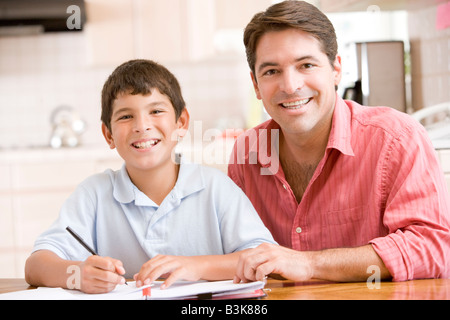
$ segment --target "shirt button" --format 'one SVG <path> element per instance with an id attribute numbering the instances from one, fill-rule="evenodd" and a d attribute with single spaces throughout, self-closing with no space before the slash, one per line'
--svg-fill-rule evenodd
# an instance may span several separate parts
<path id="1" fill-rule="evenodd" d="M 301 227 L 297 227 L 296 230 L 296 231 L 299 235 L 302 231 L 302 228 Z"/>
<path id="2" fill-rule="evenodd" d="M 287 189 L 287 188 L 285 184 L 283 184 L 283 187 L 286 191 Z"/>

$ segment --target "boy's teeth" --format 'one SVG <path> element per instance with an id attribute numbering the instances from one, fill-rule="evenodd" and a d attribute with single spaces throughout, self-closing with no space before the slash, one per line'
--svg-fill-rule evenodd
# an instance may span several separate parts
<path id="1" fill-rule="evenodd" d="M 157 140 L 150 140 L 152 141 L 148 141 L 134 144 L 134 148 L 135 147 L 139 149 L 142 149 L 149 148 L 154 145 L 159 141 Z"/>
<path id="2" fill-rule="evenodd" d="M 286 108 L 297 108 L 309 102 L 310 100 L 310 98 L 306 98 L 308 99 L 305 99 L 293 102 L 285 103 L 281 104 Z"/>

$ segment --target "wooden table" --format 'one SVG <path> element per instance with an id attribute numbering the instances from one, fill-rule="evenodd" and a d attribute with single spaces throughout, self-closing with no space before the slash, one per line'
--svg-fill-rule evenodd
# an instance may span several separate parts
<path id="1" fill-rule="evenodd" d="M 288 281 L 269 280 L 266 286 L 268 296 L 265 298 L 271 300 L 450 300 L 450 279 L 427 279 L 402 282 L 380 282 L 380 289 L 369 289 L 366 282 L 346 283 L 336 283 L 321 281 L 294 282 Z"/>
<path id="2" fill-rule="evenodd" d="M 427 280 L 418 280 L 402 282 L 380 282 L 380 289 L 369 289 L 365 282 L 351 283 L 334 283 L 322 281 L 293 282 L 291 281 L 268 280 L 266 287 L 267 296 L 263 299 L 274 300 L 373 300 L 392 300 L 396 299 L 403 300 L 450 300 L 450 279 L 429 279 Z M 22 290 L 33 289 L 22 279 L 0 279 L 0 293 L 4 293 Z"/>

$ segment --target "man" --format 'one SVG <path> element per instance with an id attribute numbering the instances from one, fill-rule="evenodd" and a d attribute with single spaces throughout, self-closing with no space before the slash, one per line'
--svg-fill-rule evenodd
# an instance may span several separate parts
<path id="1" fill-rule="evenodd" d="M 408 116 L 389 108 L 361 106 L 355 102 L 342 100 L 335 92 L 342 75 L 341 59 L 338 54 L 335 31 L 327 17 L 315 7 L 303 1 L 286 1 L 272 6 L 265 12 L 257 14 L 248 25 L 243 36 L 253 83 L 257 97 L 261 100 L 272 119 L 243 134 L 236 143 L 229 163 L 229 175 L 245 192 L 280 246 L 263 244 L 241 256 L 235 281 L 247 281 L 260 280 L 270 274 L 278 274 L 285 278 L 300 281 L 315 278 L 337 281 L 365 281 L 375 269 L 379 278 L 397 281 L 421 278 L 450 277 L 450 201 L 444 178 L 433 148 L 423 127 Z"/>

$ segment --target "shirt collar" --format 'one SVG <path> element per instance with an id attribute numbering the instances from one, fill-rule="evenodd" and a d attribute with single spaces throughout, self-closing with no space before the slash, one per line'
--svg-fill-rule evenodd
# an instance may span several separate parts
<path id="1" fill-rule="evenodd" d="M 279 124 L 273 120 L 268 120 L 260 125 L 247 131 L 245 145 L 248 143 L 249 152 L 247 161 L 251 164 L 257 160 L 262 167 L 267 168 L 271 166 L 273 158 L 274 156 L 278 162 L 280 128 Z M 241 139 L 240 144 L 244 143 Z M 243 147 L 242 145 L 237 147 Z"/>
<path id="2" fill-rule="evenodd" d="M 351 143 L 351 121 L 352 115 L 350 110 L 348 106 L 344 100 L 337 95 L 336 96 L 336 103 L 332 122 L 332 126 L 327 146 L 327 148 L 333 148 L 339 150 L 343 154 L 350 156 L 354 156 L 354 152 Z"/>
<path id="3" fill-rule="evenodd" d="M 273 160 L 267 150 L 271 150 L 271 154 L 278 156 L 279 147 L 278 143 L 279 141 L 280 127 L 278 123 L 271 119 L 256 127 L 252 133 L 247 133 L 249 140 L 249 161 L 257 158 L 259 163 L 262 167 L 267 168 L 271 166 Z M 351 143 L 351 112 L 345 101 L 336 94 L 336 103 L 333 116 L 332 125 L 328 142 L 326 149 L 333 148 L 338 150 L 345 155 L 354 156 L 354 152 Z M 257 136 L 257 139 L 253 138 Z"/>
<path id="4" fill-rule="evenodd" d="M 169 194 L 169 195 L 173 200 L 178 202 L 190 195 L 203 189 L 205 186 L 203 174 L 198 165 L 189 163 L 183 159 L 182 159 L 177 181 L 175 186 Z M 114 185 L 113 195 L 116 200 L 121 203 L 130 203 L 134 200 L 136 205 L 143 206 L 148 206 L 159 207 L 155 203 L 137 188 L 132 182 L 127 172 L 125 163 L 117 173 Z"/>

